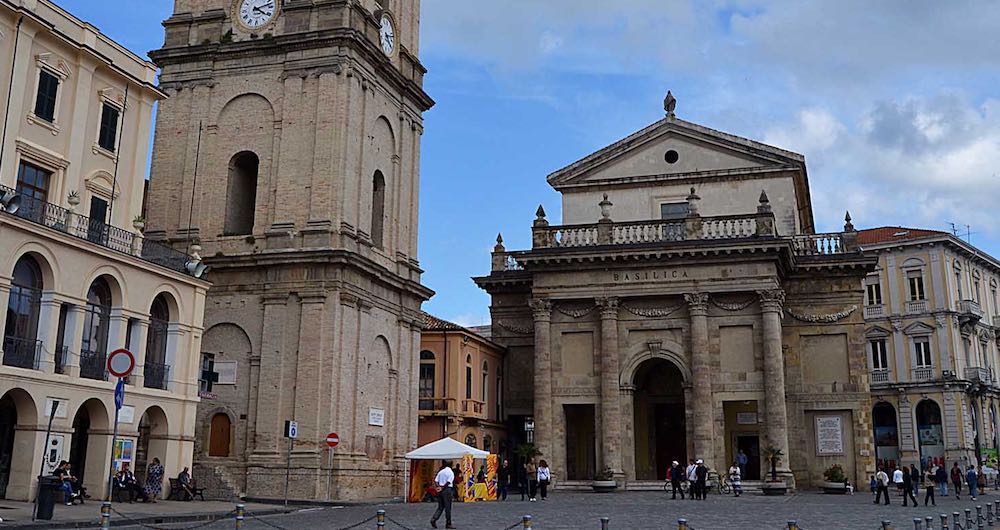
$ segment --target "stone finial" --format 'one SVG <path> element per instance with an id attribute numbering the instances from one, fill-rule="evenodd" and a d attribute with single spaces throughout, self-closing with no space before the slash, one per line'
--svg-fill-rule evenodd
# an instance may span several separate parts
<path id="1" fill-rule="evenodd" d="M 494 248 L 494 252 L 504 252 L 505 248 L 503 244 L 502 234 L 498 232 L 498 235 L 496 239 L 496 244 Z"/>
<path id="2" fill-rule="evenodd" d="M 845 220 L 844 231 L 847 232 L 854 232 L 855 230 L 849 211 L 847 211 L 845 216 Z"/>
<path id="3" fill-rule="evenodd" d="M 533 226 L 548 226 L 548 222 L 546 218 L 546 214 L 542 205 L 540 205 L 536 211 L 536 218 L 534 221 Z"/>
<path id="4" fill-rule="evenodd" d="M 686 198 L 688 204 L 689 214 L 691 216 L 698 216 L 698 204 L 701 199 L 696 193 L 694 187 L 690 187 L 690 194 Z"/>
<path id="5" fill-rule="evenodd" d="M 601 222 L 611 222 L 610 214 L 613 203 L 609 199 L 607 194 L 605 193 L 602 201 L 598 203 L 601 211 Z"/>
<path id="6" fill-rule="evenodd" d="M 677 100 L 669 89 L 664 100 L 664 108 L 667 117 L 671 119 L 675 118 L 675 111 Z"/>
<path id="7" fill-rule="evenodd" d="M 767 213 L 772 211 L 771 207 L 769 203 L 769 199 L 766 194 L 766 192 L 762 190 L 759 200 L 759 204 L 757 209 L 758 213 Z"/>

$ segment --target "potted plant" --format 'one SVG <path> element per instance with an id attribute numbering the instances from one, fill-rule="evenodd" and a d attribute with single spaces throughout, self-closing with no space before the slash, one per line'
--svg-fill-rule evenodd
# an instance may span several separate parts
<path id="1" fill-rule="evenodd" d="M 143 232 L 146 222 L 146 218 L 141 215 L 137 215 L 133 220 L 132 224 L 135 229 L 139 232 Z"/>
<path id="2" fill-rule="evenodd" d="M 842 494 L 846 493 L 847 489 L 845 481 L 846 479 L 842 466 L 839 464 L 833 464 L 823 472 L 824 480 L 823 487 L 824 493 L 833 494 Z"/>
<path id="3" fill-rule="evenodd" d="M 609 493 L 614 492 L 617 488 L 617 484 L 614 478 L 613 471 L 610 467 L 606 467 L 594 475 L 592 486 L 594 493 Z"/>
<path id="4" fill-rule="evenodd" d="M 763 450 L 765 458 L 770 466 L 770 478 L 763 483 L 762 490 L 765 495 L 772 496 L 779 496 L 784 495 L 787 491 L 787 486 L 785 482 L 777 477 L 776 467 L 782 456 L 784 456 L 780 448 L 769 446 Z"/>

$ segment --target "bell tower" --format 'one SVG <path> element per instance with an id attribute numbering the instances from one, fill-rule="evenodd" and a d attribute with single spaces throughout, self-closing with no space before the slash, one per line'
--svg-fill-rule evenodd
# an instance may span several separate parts
<path id="1" fill-rule="evenodd" d="M 417 373 L 421 303 L 434 294 L 421 284 L 416 242 L 422 114 L 434 104 L 422 88 L 424 68 L 419 61 L 419 0 L 175 0 L 174 14 L 164 22 L 164 47 L 149 54 L 161 69 L 160 86 L 170 97 L 159 106 L 151 171 L 147 235 L 186 250 L 199 245 L 213 284 L 206 301 L 201 390 L 194 460 L 204 476 L 219 477 L 219 485 L 253 496 L 280 496 L 283 485 L 273 474 L 285 466 L 284 420 L 298 421 L 299 433 L 292 447 L 292 498 L 341 499 L 398 495 L 406 468 L 402 455 L 415 446 L 417 435 Z M 331 473 L 323 440 L 330 431 L 341 435 Z"/>

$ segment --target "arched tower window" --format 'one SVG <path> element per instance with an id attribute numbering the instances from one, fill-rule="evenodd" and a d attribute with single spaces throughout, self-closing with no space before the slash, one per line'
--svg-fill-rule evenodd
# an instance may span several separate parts
<path id="1" fill-rule="evenodd" d="M 237 154 L 230 161 L 228 173 L 227 203 L 224 230 L 224 235 L 247 235 L 252 234 L 255 220 L 255 210 L 259 164 L 259 157 L 252 152 L 245 151 Z"/>
<path id="2" fill-rule="evenodd" d="M 473 374 L 473 370 L 471 356 L 467 356 L 466 364 L 466 392 L 465 399 L 472 399 Z"/>
<path id="3" fill-rule="evenodd" d="M 435 373 L 436 369 L 434 353 L 426 350 L 420 353 L 419 379 L 419 410 L 434 410 L 435 384 Z"/>
<path id="4" fill-rule="evenodd" d="M 35 368 L 38 350 L 37 334 L 42 287 L 42 274 L 37 262 L 31 256 L 23 256 L 15 264 L 6 314 L 6 325 L 3 340 L 3 364 L 25 368 Z"/>
<path id="5" fill-rule="evenodd" d="M 482 367 L 482 375 L 481 396 L 481 400 L 486 403 L 488 394 L 488 381 L 489 371 L 488 364 L 485 360 Z"/>
<path id="6" fill-rule="evenodd" d="M 110 322 L 111 302 L 111 290 L 104 277 L 99 277 L 91 285 L 88 290 L 80 357 L 80 369 L 81 377 L 93 379 L 106 379 L 105 363 L 107 352 Z"/>
<path id="7" fill-rule="evenodd" d="M 381 171 L 376 171 L 373 178 L 371 236 L 373 244 L 378 248 L 383 248 L 384 220 L 385 180 Z"/>
<path id="8" fill-rule="evenodd" d="M 166 357 L 167 349 L 167 335 L 170 317 L 168 304 L 164 294 L 158 294 L 151 305 L 149 326 L 147 334 L 145 362 L 144 367 L 144 387 L 166 389 L 167 375 Z"/>

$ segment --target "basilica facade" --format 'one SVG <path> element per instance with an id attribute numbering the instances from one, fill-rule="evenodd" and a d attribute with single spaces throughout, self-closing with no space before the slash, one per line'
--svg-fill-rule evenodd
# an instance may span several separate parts
<path id="1" fill-rule="evenodd" d="M 640 488 L 644 481 L 662 480 L 671 461 L 701 458 L 714 470 L 725 470 L 740 451 L 749 456 L 745 479 L 760 480 L 769 470 L 764 455 L 769 447 L 783 451 L 776 471 L 791 486 L 819 485 L 825 468 L 839 463 L 853 481 L 866 477 L 874 462 L 862 284 L 876 262 L 862 253 L 848 215 L 843 232 L 816 234 L 805 162 L 803 156 L 678 119 L 670 107 L 665 118 L 548 176 L 548 181 L 562 196 L 562 224 L 551 223 L 540 206 L 532 227 L 532 249 L 507 250 L 499 237 L 489 274 L 474 280 L 491 295 L 492 340 L 508 348 L 505 404 L 514 443 L 532 438 L 563 486 L 587 483 L 598 472 L 609 469 L 626 488 Z"/>

